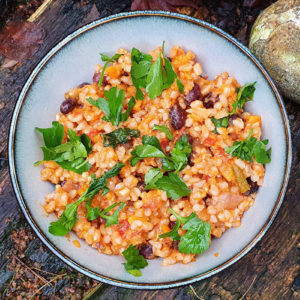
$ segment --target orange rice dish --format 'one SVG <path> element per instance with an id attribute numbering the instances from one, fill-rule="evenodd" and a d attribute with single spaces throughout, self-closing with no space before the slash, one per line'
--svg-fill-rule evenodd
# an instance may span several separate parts
<path id="1" fill-rule="evenodd" d="M 187 264 L 196 260 L 197 253 L 182 251 L 178 247 L 179 241 L 170 237 L 161 238 L 160 235 L 170 232 L 174 228 L 177 218 L 170 212 L 170 208 L 180 216 L 187 217 L 194 213 L 201 220 L 210 225 L 210 237 L 220 238 L 224 232 L 232 227 L 241 227 L 243 214 L 253 205 L 258 188 L 262 186 L 265 171 L 264 164 L 257 162 L 254 157 L 251 162 L 229 154 L 224 150 L 236 141 L 245 141 L 250 134 L 259 142 L 261 137 L 261 117 L 239 108 L 228 119 L 227 126 L 216 126 L 213 121 L 229 116 L 241 86 L 234 77 L 225 72 L 210 80 L 202 73 L 202 66 L 191 51 L 186 52 L 178 46 L 174 46 L 168 56 L 174 70 L 183 86 L 182 94 L 176 80 L 157 97 L 150 99 L 143 86 L 144 100 L 137 100 L 127 119 L 115 125 L 103 118 L 105 113 L 86 99 L 92 98 L 95 102 L 99 97 L 105 97 L 104 92 L 115 86 L 125 92 L 123 111 L 126 111 L 130 98 L 136 96 L 136 88 L 133 84 L 131 76 L 131 52 L 121 48 L 117 52 L 120 56 L 109 64 L 105 70 L 102 85 L 98 86 L 99 76 L 104 67 L 96 64 L 93 83 L 85 83 L 65 93 L 65 103 L 72 103 L 70 108 L 56 114 L 56 119 L 64 128 L 64 138 L 62 143 L 67 141 L 67 129 L 72 129 L 78 136 L 84 134 L 90 138 L 92 149 L 86 158 L 91 168 L 81 174 L 65 169 L 54 160 L 47 160 L 43 162 L 44 167 L 41 172 L 41 179 L 55 184 L 55 190 L 46 196 L 44 209 L 47 214 L 53 213 L 59 218 L 68 205 L 77 201 L 89 187 L 94 173 L 97 179 L 119 162 L 125 163 L 118 175 L 107 179 L 107 193 L 98 193 L 92 198 L 91 207 L 103 210 L 116 203 L 125 203 L 118 215 L 118 222 L 110 226 L 106 226 L 105 219 L 98 217 L 90 221 L 87 216 L 87 209 L 84 203 L 78 204 L 76 221 L 72 229 L 76 235 L 101 253 L 111 255 L 121 255 L 131 245 L 136 246 L 140 254 L 147 259 L 162 258 L 162 266 L 180 263 Z M 130 163 L 135 147 L 142 145 L 142 139 L 145 135 L 157 137 L 164 154 L 169 155 L 182 136 L 186 136 L 191 147 L 191 153 L 187 155 L 188 162 L 176 173 L 181 179 L 189 190 L 188 194 L 174 200 L 163 188 L 145 189 L 145 176 L 150 169 L 154 168 L 166 176 L 171 173 L 162 169 L 162 159 L 158 157 L 148 157 L 141 159 L 134 165 Z M 120 143 L 115 147 L 104 146 L 104 135 L 112 132 L 119 128 L 127 128 L 139 131 L 139 137 L 131 136 L 126 143 Z M 156 125 L 162 125 L 169 129 L 173 139 L 168 138 L 166 132 L 152 129 Z M 161 46 L 149 53 L 155 62 L 161 54 Z M 178 233 L 181 238 L 187 231 L 179 226 Z M 114 207 L 108 214 L 114 212 Z"/>

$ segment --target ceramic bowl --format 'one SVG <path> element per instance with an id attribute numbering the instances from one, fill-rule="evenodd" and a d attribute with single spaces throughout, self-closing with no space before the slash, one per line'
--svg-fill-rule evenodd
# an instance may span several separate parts
<path id="1" fill-rule="evenodd" d="M 16 195 L 25 216 L 39 237 L 47 247 L 66 263 L 84 274 L 103 282 L 123 287 L 156 289 L 174 287 L 194 282 L 212 275 L 228 267 L 247 253 L 262 237 L 272 222 L 281 204 L 287 184 L 291 159 L 291 141 L 287 116 L 280 96 L 272 80 L 262 66 L 248 50 L 234 39 L 219 29 L 202 21 L 178 14 L 162 12 L 135 12 L 116 15 L 96 21 L 81 28 L 67 37 L 50 51 L 35 69 L 24 86 L 17 103 L 12 120 L 9 141 L 10 172 Z M 262 117 L 263 131 L 263 138 L 268 138 L 272 151 L 272 162 L 266 166 L 264 185 L 260 188 L 254 205 L 243 217 L 241 227 L 228 230 L 220 239 L 213 239 L 210 249 L 198 257 L 196 262 L 186 265 L 178 264 L 162 268 L 160 259 L 149 261 L 149 266 L 143 270 L 143 276 L 138 278 L 132 276 L 125 272 L 121 263 L 125 260 L 120 256 L 110 256 L 101 254 L 81 241 L 81 248 L 76 248 L 71 241 L 76 238 L 71 233 L 71 238 L 53 236 L 48 231 L 48 224 L 56 218 L 51 214 L 48 218 L 43 210 L 44 196 L 54 190 L 53 185 L 41 181 L 40 176 L 41 167 L 34 167 L 32 163 L 42 158 L 40 147 L 42 143 L 41 137 L 34 130 L 35 125 L 42 128 L 49 127 L 57 112 L 67 90 L 83 82 L 91 82 L 95 65 L 101 62 L 99 52 L 111 55 L 120 47 L 130 49 L 134 47 L 146 52 L 162 44 L 164 39 L 167 53 L 177 43 L 186 50 L 192 50 L 203 67 L 203 73 L 212 78 L 216 75 L 226 71 L 237 79 L 241 84 L 257 81 L 254 101 L 248 104 L 245 109 Z M 217 251 L 219 256 L 214 256 Z"/>

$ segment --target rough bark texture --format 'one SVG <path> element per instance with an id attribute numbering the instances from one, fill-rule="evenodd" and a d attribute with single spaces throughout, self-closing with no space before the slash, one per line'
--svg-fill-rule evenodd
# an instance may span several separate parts
<path id="1" fill-rule="evenodd" d="M 90 292 L 97 282 L 73 271 L 47 250 L 35 236 L 25 220 L 19 208 L 9 179 L 7 155 L 7 144 L 9 124 L 15 103 L 22 87 L 30 73 L 44 55 L 56 44 L 66 36 L 81 26 L 97 18 L 129 9 L 131 1 L 96 1 L 96 4 L 72 0 L 53 0 L 45 12 L 39 16 L 36 22 L 42 26 L 48 33 L 42 45 L 33 58 L 9 68 L 2 67 L 8 62 L 0 55 L 0 293 L 3 299 L 25 299 L 30 298 L 34 295 L 34 299 L 81 299 Z M 286 99 L 285 101 L 290 121 L 293 141 L 293 159 L 291 175 L 288 189 L 282 206 L 274 222 L 262 240 L 243 258 L 232 266 L 216 275 L 189 286 L 173 289 L 158 291 L 138 291 L 113 287 L 105 284 L 101 285 L 90 299 L 213 299 L 300 299 L 300 281 L 299 266 L 300 244 L 299 225 L 300 207 L 299 203 L 300 187 L 300 119 L 299 106 Z M 229 1 L 233 5 L 240 1 Z"/>

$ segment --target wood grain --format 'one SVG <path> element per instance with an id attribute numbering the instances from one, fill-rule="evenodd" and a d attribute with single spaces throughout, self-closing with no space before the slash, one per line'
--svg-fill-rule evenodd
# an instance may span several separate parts
<path id="1" fill-rule="evenodd" d="M 300 206 L 299 202 L 300 194 L 300 119 L 299 106 L 287 100 L 286 105 L 291 124 L 293 144 L 293 162 L 289 186 L 282 206 L 274 222 L 262 240 L 243 258 L 232 266 L 216 275 L 197 283 L 193 284 L 193 288 L 186 286 L 181 288 L 158 291 L 140 291 L 118 288 L 104 284 L 98 289 L 93 299 L 150 299 L 154 300 L 163 299 L 262 299 L 300 299 L 300 277 L 299 273 L 300 237 Z M 13 109 L 21 89 L 30 73 L 44 55 L 56 44 L 66 36 L 81 26 L 98 18 L 124 10 L 128 10 L 131 1 L 126 1 L 121 5 L 116 1 L 96 1 L 97 7 L 92 3 L 87 3 L 83 6 L 83 1 L 53 0 L 42 13 L 34 20 L 48 32 L 45 41 L 33 58 L 11 68 L 0 68 L 0 107 L 5 107 L 0 109 L 0 255 L 0 293 L 4 290 L 12 276 L 13 272 L 6 268 L 12 257 L 7 258 L 13 244 L 10 236 L 13 231 L 24 227 L 29 229 L 16 201 L 9 177 L 7 155 L 7 146 L 8 132 Z M 29 266 L 34 265 L 39 260 L 45 270 L 58 272 L 66 267 L 62 262 L 46 250 L 40 250 L 41 244 L 38 239 L 33 239 L 28 245 L 24 258 Z M 60 294 L 62 290 L 68 286 L 68 281 L 64 281 L 56 292 L 48 288 L 42 290 L 47 299 L 57 299 L 68 298 L 67 294 Z M 90 287 L 81 286 L 83 296 L 89 291 Z M 4 58 L 0 56 L 0 66 L 4 64 Z"/>

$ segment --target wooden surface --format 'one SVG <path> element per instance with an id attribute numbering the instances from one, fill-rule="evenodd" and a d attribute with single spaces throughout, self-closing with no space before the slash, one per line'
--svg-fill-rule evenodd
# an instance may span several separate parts
<path id="1" fill-rule="evenodd" d="M 82 1 L 60 0 L 53 0 L 46 10 L 35 20 L 46 30 L 47 35 L 43 44 L 33 58 L 11 68 L 3 68 L 4 58 L 0 56 L 0 255 L 0 295 L 5 294 L 2 299 L 8 299 L 7 290 L 11 289 L 15 282 L 21 282 L 21 289 L 16 288 L 11 299 L 29 299 L 32 294 L 32 287 L 27 286 L 23 283 L 34 279 L 39 290 L 33 299 L 81 299 L 98 283 L 88 278 L 80 275 L 68 267 L 41 245 L 40 241 L 34 235 L 21 212 L 16 200 L 9 177 L 7 155 L 7 143 L 10 121 L 15 103 L 23 85 L 33 69 L 44 55 L 56 44 L 66 36 L 81 26 L 98 18 L 129 9 L 131 1 L 122 1 L 122 5 L 116 1 L 98 1 L 96 6 Z M 232 266 L 214 276 L 189 286 L 173 289 L 157 291 L 137 291 L 118 288 L 105 284 L 99 286 L 92 299 L 213 299 L 300 299 L 300 276 L 299 272 L 300 240 L 299 230 L 300 226 L 300 125 L 299 106 L 285 99 L 287 111 L 290 121 L 293 143 L 293 161 L 289 185 L 284 201 L 274 222 L 262 240 L 243 258 Z M 42 288 L 44 284 L 39 275 L 48 280 L 50 275 L 45 272 L 50 272 L 59 276 L 55 280 L 55 286 L 51 283 Z M 36 268 L 40 270 L 33 273 Z"/>

